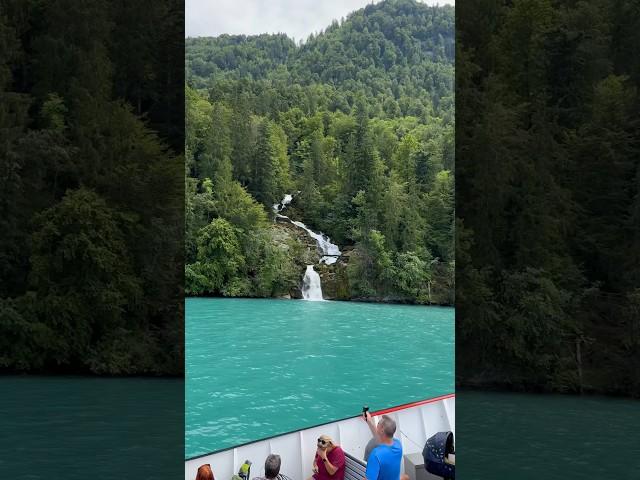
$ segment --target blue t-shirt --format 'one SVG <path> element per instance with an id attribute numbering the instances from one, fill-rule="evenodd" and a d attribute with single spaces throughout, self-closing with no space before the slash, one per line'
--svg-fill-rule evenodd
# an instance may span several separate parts
<path id="1" fill-rule="evenodd" d="M 399 480 L 401 467 L 402 454 L 402 446 L 399 440 L 393 438 L 393 445 L 380 444 L 372 451 L 367 463 L 366 476 L 366 480 Z"/>

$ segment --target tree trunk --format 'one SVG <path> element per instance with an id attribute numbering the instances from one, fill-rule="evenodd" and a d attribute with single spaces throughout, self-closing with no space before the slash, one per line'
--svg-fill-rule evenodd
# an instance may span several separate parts
<path id="1" fill-rule="evenodd" d="M 582 369 L 581 346 L 581 339 L 576 337 L 576 359 L 578 371 L 579 391 L 581 395 L 583 392 L 583 374 Z"/>

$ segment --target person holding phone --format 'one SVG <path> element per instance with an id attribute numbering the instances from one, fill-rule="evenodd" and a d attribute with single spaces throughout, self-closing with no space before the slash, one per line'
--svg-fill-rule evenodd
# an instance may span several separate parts
<path id="1" fill-rule="evenodd" d="M 317 448 L 313 464 L 313 476 L 308 480 L 344 480 L 345 472 L 345 456 L 341 447 L 335 444 L 331 437 L 327 435 L 321 435 L 317 441 Z"/>
<path id="2" fill-rule="evenodd" d="M 366 480 L 403 480 L 409 477 L 405 474 L 401 475 L 401 465 L 403 453 L 402 446 L 399 440 L 393 437 L 396 431 L 396 423 L 392 418 L 383 414 L 376 425 L 367 408 L 363 410 L 363 417 L 370 429 L 374 438 L 370 443 L 373 449 L 367 457 Z"/>

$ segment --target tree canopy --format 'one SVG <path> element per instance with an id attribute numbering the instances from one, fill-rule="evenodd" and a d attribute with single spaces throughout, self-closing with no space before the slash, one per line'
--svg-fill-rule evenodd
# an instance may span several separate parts
<path id="1" fill-rule="evenodd" d="M 182 78 L 176 60 L 182 57 L 182 44 L 175 41 L 175 26 L 181 23 L 179 3 L 157 2 L 145 8 L 120 2 L 55 0 L 49 2 L 8 0 L 0 2 L 0 138 L 0 363 L 3 370 L 115 374 L 181 374 L 183 370 L 182 322 L 183 192 Z M 154 24 L 141 33 L 140 24 Z"/>
<path id="2" fill-rule="evenodd" d="M 283 238 L 283 230 L 273 225 L 273 206 L 287 193 L 299 192 L 290 207 L 291 217 L 326 235 L 349 252 L 347 272 L 340 278 L 348 284 L 348 298 L 396 298 L 411 302 L 453 303 L 454 160 L 453 69 L 453 6 L 432 7 L 410 0 L 388 0 L 357 11 L 298 45 L 284 35 L 230 36 L 186 39 L 187 191 L 187 292 L 191 294 L 272 296 L 285 294 L 300 283 L 308 258 L 296 237 Z M 234 261 L 233 274 L 217 283 L 203 273 L 198 240 L 222 219 L 230 230 L 223 243 L 236 244 L 242 261 Z M 240 218 L 221 206 L 240 203 L 254 213 Z M 233 256 L 228 252 L 212 260 L 223 271 Z"/>
<path id="3" fill-rule="evenodd" d="M 640 158 L 638 126 L 640 68 L 635 52 L 640 16 L 635 2 L 566 2 L 521 0 L 513 2 L 482 2 L 464 7 L 458 19 L 457 108 L 457 256 L 458 260 L 457 335 L 461 384 L 495 384 L 517 388 L 569 391 L 603 391 L 640 395 L 640 347 L 638 307 L 638 221 Z"/>

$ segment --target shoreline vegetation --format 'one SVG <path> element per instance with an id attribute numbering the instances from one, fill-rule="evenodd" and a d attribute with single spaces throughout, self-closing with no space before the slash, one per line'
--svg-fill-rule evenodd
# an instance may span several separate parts
<path id="1" fill-rule="evenodd" d="M 360 298 L 356 297 L 343 299 L 339 298 L 324 298 L 327 300 L 338 302 L 348 302 L 361 303 L 378 304 L 401 305 L 427 306 L 449 308 L 454 308 L 455 304 L 437 303 L 416 303 L 413 299 L 395 298 L 391 297 L 383 298 Z M 273 300 L 289 300 L 302 299 L 302 297 L 292 297 L 289 295 L 285 295 L 277 297 L 252 296 L 234 297 L 226 296 L 219 294 L 209 294 L 205 295 L 186 296 L 185 299 L 190 298 L 217 299 L 249 299 L 264 300 L 268 299 Z"/>
<path id="2" fill-rule="evenodd" d="M 456 79 L 457 109 L 456 151 L 459 157 L 457 176 L 457 385 L 499 385 L 504 388 L 579 393 L 588 391 L 640 397 L 640 144 L 638 140 L 640 61 L 637 52 L 640 13 L 635 2 L 544 2 L 505 2 L 491 6 L 474 4 L 458 10 Z M 477 18 L 493 19 L 478 23 Z"/>
<path id="3" fill-rule="evenodd" d="M 186 242 L 185 293 L 192 296 L 299 298 L 306 265 L 313 265 L 320 276 L 325 299 L 453 305 L 455 282 L 454 229 L 454 10 L 452 6 L 432 7 L 410 0 L 388 0 L 354 12 L 298 45 L 284 34 L 186 39 Z M 318 264 L 321 257 L 314 240 L 293 224 L 277 221 L 273 207 L 291 192 L 297 192 L 284 213 L 316 232 L 324 232 L 340 249 L 343 255 L 332 265 Z"/>
<path id="4" fill-rule="evenodd" d="M 182 7 L 176 2 L 156 2 L 143 8 L 135 2 L 27 1 L 3 2 L 0 17 L 0 42 L 4 49 L 0 63 L 0 265 L 0 371 L 66 374 L 181 376 L 184 370 L 183 333 L 183 245 L 184 203 L 182 178 L 184 141 L 181 127 L 183 119 L 183 77 L 179 73 L 184 52 L 182 39 L 175 40 L 176 26 L 182 24 Z M 156 54 L 159 45 L 164 55 Z"/>

